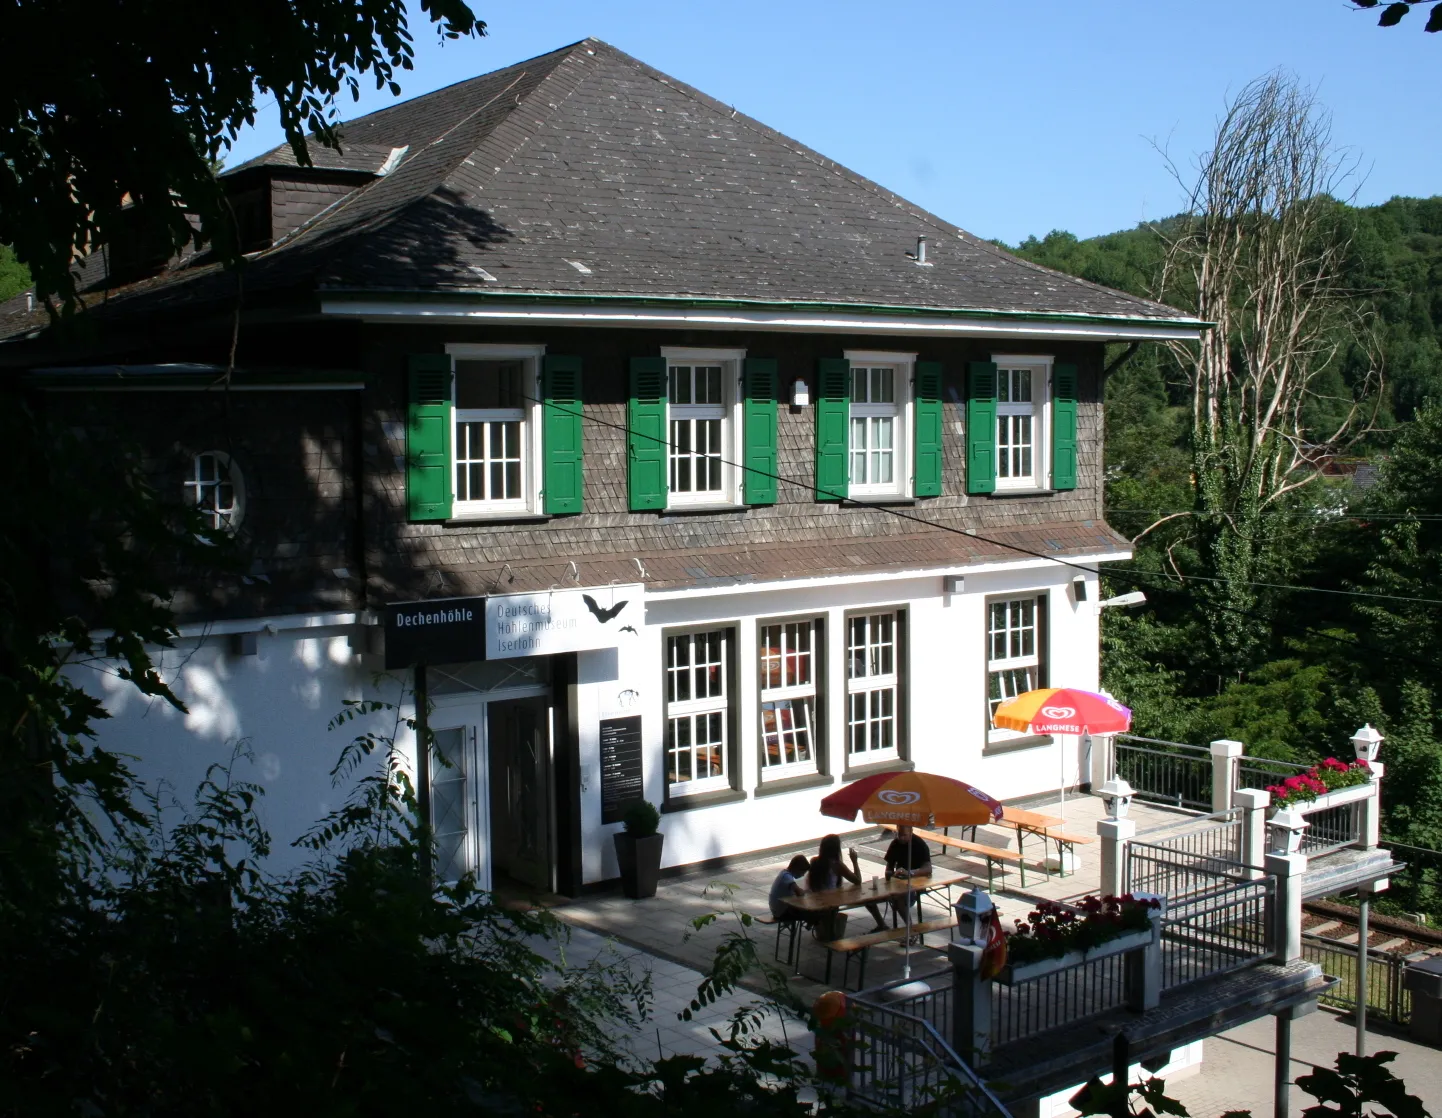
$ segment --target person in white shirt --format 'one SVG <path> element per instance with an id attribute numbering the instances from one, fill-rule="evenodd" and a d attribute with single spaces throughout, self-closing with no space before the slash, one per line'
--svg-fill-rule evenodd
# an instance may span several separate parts
<path id="1" fill-rule="evenodd" d="M 807 920 L 809 914 L 792 906 L 789 902 L 791 897 L 803 895 L 805 891 L 802 882 L 809 868 L 809 863 L 806 857 L 799 854 L 792 858 L 786 869 L 777 874 L 770 889 L 769 904 L 771 915 L 778 920 Z"/>

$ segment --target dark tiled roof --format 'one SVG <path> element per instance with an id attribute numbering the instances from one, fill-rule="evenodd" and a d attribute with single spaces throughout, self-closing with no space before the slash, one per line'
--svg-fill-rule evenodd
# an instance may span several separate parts
<path id="1" fill-rule="evenodd" d="M 343 142 L 357 157 L 407 149 L 388 174 L 366 183 L 282 244 L 247 263 L 246 291 L 314 284 L 329 288 L 645 298 L 672 297 L 1162 319 L 1187 318 L 1184 313 L 1024 262 L 731 108 L 593 38 L 373 113 L 344 125 Z M 230 296 L 234 285 L 212 265 L 158 277 L 127 288 L 147 307 Z M 250 162 L 294 164 L 287 147 Z M 911 259 L 919 236 L 928 238 L 928 267 Z M 121 309 L 128 299 L 111 294 L 109 310 Z"/>
<path id="2" fill-rule="evenodd" d="M 340 151 L 319 145 L 309 145 L 310 168 L 319 171 L 342 171 L 378 174 L 393 157 L 399 157 L 404 150 L 404 145 L 374 144 L 344 142 Z M 225 172 L 227 176 L 259 166 L 274 167 L 301 168 L 292 150 L 288 145 L 275 149 Z"/>
<path id="3" fill-rule="evenodd" d="M 1066 560 L 1076 556 L 1131 549 L 1127 540 L 1102 523 L 1089 521 L 1045 524 L 987 531 L 984 538 L 959 532 L 936 530 L 910 535 L 708 549 L 685 552 L 675 550 L 577 558 L 579 580 L 572 579 L 569 556 L 530 563 L 477 563 L 445 570 L 435 596 L 456 595 L 465 596 L 542 590 L 555 586 L 603 586 L 613 582 L 643 581 L 636 559 L 645 567 L 645 583 L 649 591 L 735 586 L 802 579 L 972 566 L 994 562 L 1024 560 L 1034 555 Z"/>

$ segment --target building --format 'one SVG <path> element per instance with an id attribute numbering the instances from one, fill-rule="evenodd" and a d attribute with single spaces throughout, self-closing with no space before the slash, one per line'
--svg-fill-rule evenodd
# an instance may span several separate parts
<path id="1" fill-rule="evenodd" d="M 325 728 L 346 699 L 428 697 L 435 746 L 447 758 L 417 767 L 449 868 L 571 894 L 617 876 L 610 838 L 626 802 L 641 795 L 662 806 L 666 866 L 688 865 L 808 839 L 825 830 L 817 801 L 840 782 L 884 768 L 912 766 L 959 776 L 1004 799 L 1086 782 L 1077 743 L 989 730 L 990 704 L 1043 683 L 1097 686 L 1097 566 L 1129 554 L 1102 516 L 1102 400 L 1106 342 L 1194 339 L 1202 325 L 1179 312 L 1025 263 L 695 90 L 593 39 L 351 121 L 342 152 L 317 151 L 311 168 L 280 148 L 224 175 L 249 253 L 240 281 L 200 256 L 166 263 L 132 244 L 99 261 L 89 340 L 56 344 L 20 303 L 0 323 L 0 362 L 71 423 L 119 429 L 143 445 L 155 484 L 231 526 L 255 563 L 243 579 L 183 588 L 184 640 L 164 661 L 190 711 L 183 716 L 114 685 L 103 740 L 183 789 L 247 740 L 277 840 L 291 839 L 340 800 L 328 774 L 343 740 Z"/>

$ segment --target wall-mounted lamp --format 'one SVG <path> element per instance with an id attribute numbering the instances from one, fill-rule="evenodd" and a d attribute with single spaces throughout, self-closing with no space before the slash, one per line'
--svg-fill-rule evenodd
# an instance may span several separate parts
<path id="1" fill-rule="evenodd" d="M 237 657 L 258 655 L 258 634 L 254 632 L 243 632 L 230 635 L 230 654 Z"/>
<path id="2" fill-rule="evenodd" d="M 791 390 L 791 405 L 795 408 L 805 407 L 809 405 L 809 388 L 804 378 L 798 377 L 793 383 Z"/>
<path id="3" fill-rule="evenodd" d="M 1367 723 L 1350 738 L 1358 761 L 1369 763 L 1376 762 L 1380 746 L 1384 739 L 1377 729 Z"/>
<path id="4" fill-rule="evenodd" d="M 1098 602 L 1099 608 L 1118 607 L 1131 607 L 1143 605 L 1147 600 L 1143 591 L 1133 591 Z"/>
<path id="5" fill-rule="evenodd" d="M 1088 601 L 1088 583 L 1084 575 L 1079 575 L 1074 577 L 1071 584 L 1074 601 L 1079 604 L 1084 603 Z"/>
<path id="6" fill-rule="evenodd" d="M 943 577 L 943 589 L 945 593 L 950 594 L 962 593 L 964 590 L 965 580 L 963 575 L 948 575 Z"/>

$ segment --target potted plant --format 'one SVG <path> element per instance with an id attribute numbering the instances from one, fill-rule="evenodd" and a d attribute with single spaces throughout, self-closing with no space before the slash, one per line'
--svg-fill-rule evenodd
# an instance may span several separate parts
<path id="1" fill-rule="evenodd" d="M 1014 985 L 1085 961 L 1146 946 L 1154 936 L 1152 914 L 1161 908 L 1160 899 L 1144 894 L 1126 894 L 1122 896 L 1088 896 L 1074 906 L 1042 900 L 1026 920 L 1016 920 L 1016 931 L 1006 935 L 1006 963 L 996 980 L 1005 985 Z"/>
<path id="2" fill-rule="evenodd" d="M 1328 758 L 1307 772 L 1294 775 L 1279 783 L 1265 788 L 1271 795 L 1268 815 L 1274 815 L 1282 810 L 1321 801 L 1310 811 L 1343 804 L 1371 794 L 1366 788 L 1372 778 L 1366 761 L 1351 764 L 1334 758 Z M 1358 788 L 1357 792 L 1334 795 L 1350 788 Z"/>
<path id="3" fill-rule="evenodd" d="M 629 898 L 638 899 L 654 896 L 657 888 L 664 838 L 659 832 L 660 813 L 654 805 L 644 800 L 637 800 L 628 806 L 623 814 L 624 831 L 616 834 L 614 840 L 624 895 Z"/>

